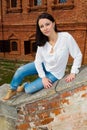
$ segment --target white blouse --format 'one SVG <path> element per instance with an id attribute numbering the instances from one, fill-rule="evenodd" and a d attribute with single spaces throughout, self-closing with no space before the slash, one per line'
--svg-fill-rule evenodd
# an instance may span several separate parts
<path id="1" fill-rule="evenodd" d="M 52 53 L 50 53 L 52 47 L 49 42 L 45 42 L 47 43 L 43 46 L 37 48 L 37 51 L 35 59 L 35 65 L 38 72 L 39 77 L 44 78 L 42 77 L 46 77 L 45 74 L 44 69 L 43 71 L 42 63 L 44 64 L 47 71 L 52 73 L 57 79 L 61 79 L 64 76 L 66 67 L 68 61 L 69 53 L 73 58 L 74 59 L 73 64 L 71 69 L 71 73 L 73 73 L 77 74 L 79 71 L 80 65 L 81 67 L 82 58 L 82 54 L 76 42 L 72 36 L 67 32 L 58 32 L 58 38 L 53 49 L 54 49 L 54 52 Z"/>

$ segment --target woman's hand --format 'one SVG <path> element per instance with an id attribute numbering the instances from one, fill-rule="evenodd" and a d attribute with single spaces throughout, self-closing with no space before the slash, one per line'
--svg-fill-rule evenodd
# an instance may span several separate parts
<path id="1" fill-rule="evenodd" d="M 52 87 L 52 83 L 51 80 L 47 79 L 49 78 L 44 77 L 43 79 L 42 77 L 42 82 L 44 86 L 44 88 L 48 88 Z"/>
<path id="2" fill-rule="evenodd" d="M 75 79 L 75 75 L 76 74 L 72 73 L 68 75 L 65 79 L 66 82 L 70 82 Z"/>

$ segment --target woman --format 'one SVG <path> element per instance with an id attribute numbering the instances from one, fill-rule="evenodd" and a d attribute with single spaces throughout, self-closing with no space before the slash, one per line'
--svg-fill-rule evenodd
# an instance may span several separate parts
<path id="1" fill-rule="evenodd" d="M 43 13 L 38 17 L 36 27 L 36 34 L 37 50 L 36 54 L 35 61 L 31 63 L 29 63 L 19 68 L 14 75 L 14 76 L 10 84 L 10 89 L 7 94 L 3 99 L 6 100 L 10 99 L 10 98 L 16 94 L 16 92 L 20 92 L 24 90 L 25 90 L 26 93 L 33 93 L 40 90 L 44 88 L 48 88 L 52 87 L 53 83 L 57 80 L 61 79 L 64 76 L 66 67 L 68 61 L 69 53 L 73 58 L 74 60 L 72 65 L 71 72 L 65 79 L 66 82 L 69 82 L 75 79 L 75 75 L 79 72 L 79 69 L 81 65 L 82 58 L 82 54 L 76 42 L 72 36 L 69 33 L 65 32 L 58 32 L 57 29 L 56 24 L 54 19 L 50 14 L 46 13 Z M 27 82 L 25 83 L 21 86 L 19 86 L 24 78 L 25 76 L 34 75 L 34 74 L 38 74 L 38 78 L 34 81 L 30 83 Z"/>

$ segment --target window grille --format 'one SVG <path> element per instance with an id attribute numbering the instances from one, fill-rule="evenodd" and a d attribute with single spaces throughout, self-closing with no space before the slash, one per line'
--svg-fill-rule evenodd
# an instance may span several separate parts
<path id="1" fill-rule="evenodd" d="M 60 2 L 58 3 L 64 3 L 68 1 L 66 0 L 57 0 Z"/>

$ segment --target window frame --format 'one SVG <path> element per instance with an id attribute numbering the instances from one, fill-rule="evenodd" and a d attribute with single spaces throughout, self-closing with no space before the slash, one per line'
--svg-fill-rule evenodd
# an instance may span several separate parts
<path id="1" fill-rule="evenodd" d="M 10 54 L 20 54 L 20 50 L 19 41 L 18 39 L 10 39 Z M 17 43 L 17 50 L 13 51 L 15 50 L 12 50 L 12 44 L 13 42 Z"/>
<path id="2" fill-rule="evenodd" d="M 10 6 L 12 5 L 12 1 L 14 0 L 6 0 L 7 4 L 7 13 L 21 13 L 22 11 L 22 5 L 21 0 L 20 1 L 16 0 L 16 6 L 14 7 Z"/>
<path id="3" fill-rule="evenodd" d="M 29 0 L 28 12 L 33 11 L 46 11 L 47 9 L 47 0 L 42 0 L 42 4 L 40 5 L 34 5 L 34 0 L 30 1 L 32 0 Z"/>
<path id="4" fill-rule="evenodd" d="M 69 10 L 74 8 L 74 0 L 66 0 L 66 2 L 58 2 L 58 0 L 53 0 L 52 6 L 51 6 L 53 10 L 59 9 L 63 9 L 67 10 L 68 9 Z"/>
<path id="5" fill-rule="evenodd" d="M 15 52 L 19 50 L 18 49 L 17 41 L 13 40 L 11 40 L 10 43 L 10 48 L 11 52 Z M 16 43 L 16 47 L 17 49 L 15 51 L 14 46 L 14 45 L 12 44 Z"/>

